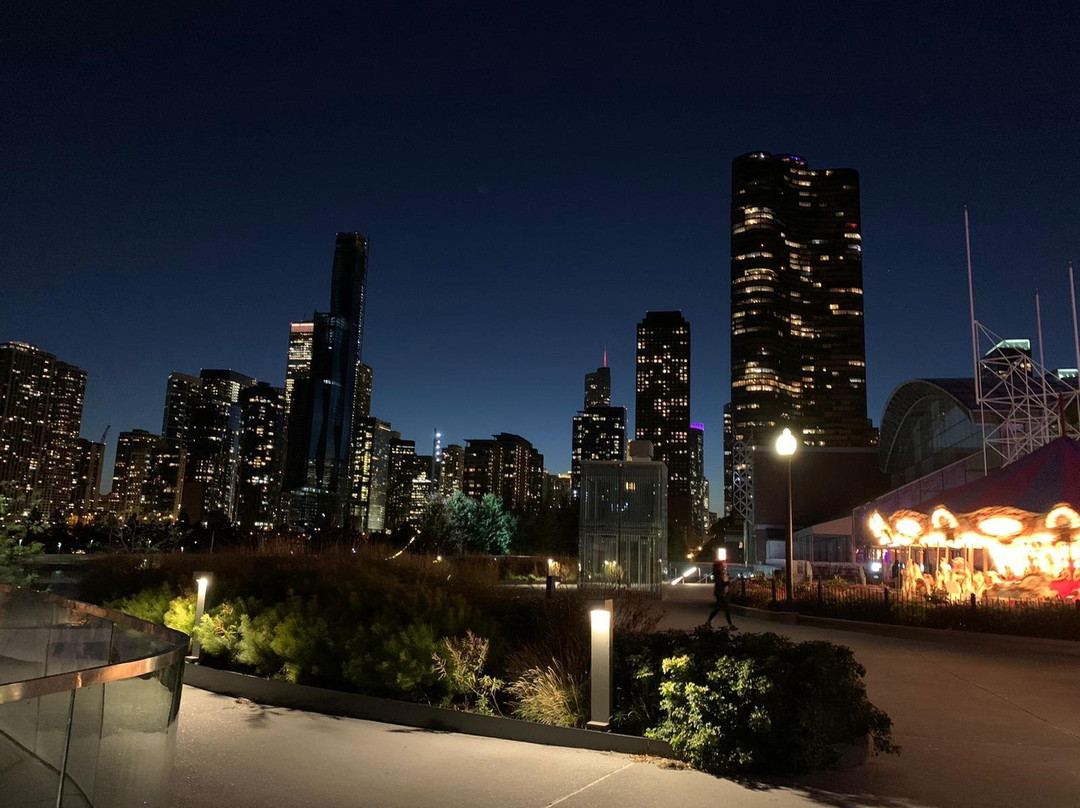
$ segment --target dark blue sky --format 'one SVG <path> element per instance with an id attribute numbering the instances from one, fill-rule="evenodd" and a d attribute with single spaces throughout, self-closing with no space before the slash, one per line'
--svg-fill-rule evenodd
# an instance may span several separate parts
<path id="1" fill-rule="evenodd" d="M 693 419 L 707 424 L 707 469 L 719 508 L 721 408 L 729 396 L 729 207 L 731 158 L 752 149 L 800 153 L 816 168 L 851 166 L 861 171 L 870 415 L 877 423 L 890 390 L 912 376 L 971 375 L 961 208 L 971 206 L 978 317 L 1004 336 L 1035 336 L 1034 289 L 1043 291 L 1047 365 L 1074 366 L 1066 265 L 1080 258 L 1080 12 L 1076 4 L 891 4 L 855 3 L 359 4 L 110 4 L 41 2 L 0 9 L 0 338 L 29 341 L 89 371 L 83 434 L 96 440 L 104 427 L 159 429 L 167 373 L 225 366 L 281 384 L 289 322 L 327 307 L 334 232 L 359 229 L 372 242 L 364 359 L 375 367 L 373 411 L 425 447 L 436 425 L 452 442 L 512 430 L 534 441 L 552 472 L 568 470 L 571 417 L 581 405 L 583 377 L 608 349 L 615 402 L 633 410 L 634 327 L 647 309 L 681 308 L 693 327 Z"/>

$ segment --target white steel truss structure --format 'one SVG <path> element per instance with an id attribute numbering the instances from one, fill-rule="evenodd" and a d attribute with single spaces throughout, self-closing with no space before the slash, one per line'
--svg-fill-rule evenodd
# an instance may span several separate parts
<path id="1" fill-rule="evenodd" d="M 734 443 L 732 455 L 732 510 L 740 514 L 749 525 L 755 525 L 753 470 L 753 447 L 744 441 L 739 440 Z"/>
<path id="2" fill-rule="evenodd" d="M 1048 371 L 1041 362 L 1032 358 L 1029 340 L 1004 340 L 980 323 L 976 323 L 979 341 L 989 346 L 986 351 L 980 350 L 978 395 L 983 425 L 984 449 L 988 466 L 993 467 L 1013 462 L 1063 434 L 1080 439 L 1075 414 L 1080 395 L 1074 385 Z"/>

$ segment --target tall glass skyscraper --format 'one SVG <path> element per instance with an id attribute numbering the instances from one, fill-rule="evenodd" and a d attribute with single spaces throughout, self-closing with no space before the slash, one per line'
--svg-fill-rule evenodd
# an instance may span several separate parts
<path id="1" fill-rule="evenodd" d="M 284 488 L 290 495 L 289 511 L 291 526 L 309 531 L 319 525 L 330 527 L 346 525 L 348 516 L 351 448 L 357 385 L 357 368 L 361 358 L 368 250 L 368 240 L 359 233 L 339 233 L 336 238 L 329 312 L 315 314 L 309 376 L 295 380 L 290 407 Z"/>
<path id="2" fill-rule="evenodd" d="M 867 418 L 859 177 L 855 169 L 810 169 L 802 157 L 754 152 L 733 160 L 731 220 L 731 421 L 732 439 L 754 445 L 768 444 L 785 425 L 810 446 L 855 447 L 871 445 L 873 433 Z"/>

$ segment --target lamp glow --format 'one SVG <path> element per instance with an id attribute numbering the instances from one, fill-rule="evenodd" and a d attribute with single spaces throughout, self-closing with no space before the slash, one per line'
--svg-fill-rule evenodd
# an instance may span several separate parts
<path id="1" fill-rule="evenodd" d="M 197 662 L 201 650 L 199 641 L 194 630 L 200 623 L 205 612 L 206 596 L 214 575 L 210 572 L 196 572 L 194 576 L 197 587 L 197 594 L 192 636 L 190 659 Z"/>
<path id="2" fill-rule="evenodd" d="M 788 428 L 785 428 L 780 436 L 776 440 L 775 448 L 778 454 L 782 456 L 790 456 L 795 453 L 797 446 L 797 440 Z"/>
<path id="3" fill-rule="evenodd" d="M 727 558 L 727 552 L 726 547 L 718 547 L 716 553 L 716 560 L 719 561 L 726 562 Z"/>

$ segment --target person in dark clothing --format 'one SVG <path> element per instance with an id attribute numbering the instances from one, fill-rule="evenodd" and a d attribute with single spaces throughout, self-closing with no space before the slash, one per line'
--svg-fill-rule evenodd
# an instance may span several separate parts
<path id="1" fill-rule="evenodd" d="M 714 596 L 715 604 L 709 615 L 705 625 L 711 628 L 713 618 L 722 610 L 727 621 L 728 627 L 735 628 L 731 620 L 726 594 L 729 581 L 725 562 L 717 559 L 713 564 Z"/>

